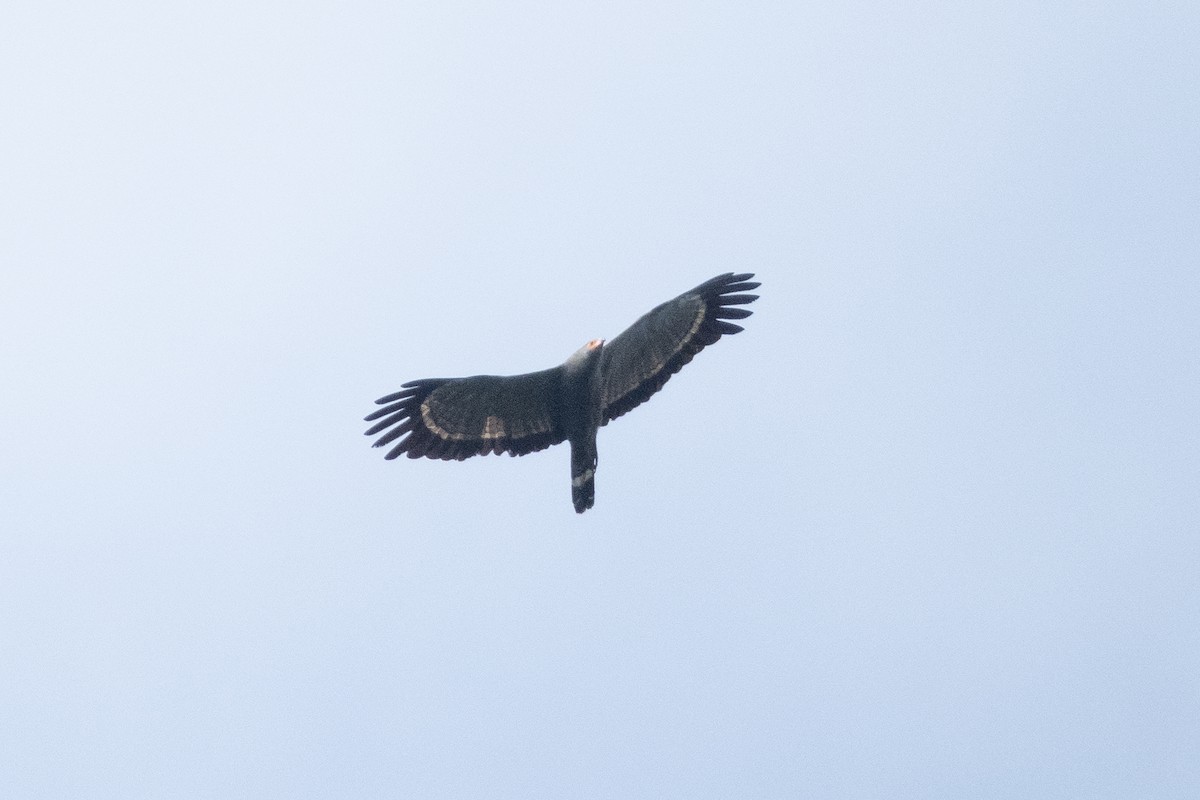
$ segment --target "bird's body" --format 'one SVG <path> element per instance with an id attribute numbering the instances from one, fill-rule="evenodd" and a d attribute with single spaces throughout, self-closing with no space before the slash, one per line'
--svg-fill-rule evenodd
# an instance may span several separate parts
<path id="1" fill-rule="evenodd" d="M 604 345 L 604 340 L 592 340 L 568 359 L 563 366 L 563 408 L 564 430 L 571 449 L 572 500 L 575 509 L 579 514 L 594 505 L 594 473 L 599 461 L 596 440 L 598 430 L 602 423 L 601 382 L 601 358 Z"/>
<path id="2" fill-rule="evenodd" d="M 704 347 L 743 328 L 726 320 L 747 318 L 751 311 L 738 307 L 758 299 L 756 295 L 738 294 L 759 287 L 752 274 L 726 273 L 654 308 L 612 341 L 591 340 L 556 368 L 512 376 L 481 375 L 455 379 L 426 379 L 405 383 L 400 391 L 376 400 L 381 407 L 365 418 L 376 423 L 366 433 L 372 435 L 388 430 L 373 444 L 378 447 L 404 437 L 385 457 L 391 459 L 400 456 L 462 460 L 473 455 L 496 454 L 524 455 L 568 440 L 571 446 L 572 503 L 579 514 L 593 506 L 594 476 L 598 461 L 596 442 L 597 429 L 648 399 Z"/>

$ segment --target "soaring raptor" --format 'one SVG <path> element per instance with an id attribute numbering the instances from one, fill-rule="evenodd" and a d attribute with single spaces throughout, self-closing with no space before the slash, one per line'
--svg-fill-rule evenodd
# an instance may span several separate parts
<path id="1" fill-rule="evenodd" d="M 480 375 L 462 378 L 416 380 L 403 384 L 401 390 L 375 401 L 381 406 L 364 419 L 375 422 L 365 435 L 383 434 L 373 444 L 379 448 L 400 439 L 385 456 L 456 460 L 493 453 L 520 456 L 569 440 L 571 447 L 571 484 L 574 509 L 581 514 L 594 504 L 594 476 L 598 462 L 596 438 L 598 428 L 641 404 L 662 388 L 667 381 L 705 347 L 744 328 L 728 320 L 744 319 L 753 312 L 743 307 L 759 297 L 748 292 L 760 286 L 751 273 L 724 273 L 652 309 L 613 340 L 593 339 L 555 368 L 513 376 Z"/>

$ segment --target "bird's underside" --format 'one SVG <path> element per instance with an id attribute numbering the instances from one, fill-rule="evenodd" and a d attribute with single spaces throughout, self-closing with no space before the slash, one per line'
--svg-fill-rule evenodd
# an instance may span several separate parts
<path id="1" fill-rule="evenodd" d="M 611 341 L 592 340 L 556 368 L 512 376 L 481 375 L 462 378 L 416 380 L 403 384 L 401 390 L 375 401 L 380 407 L 364 418 L 375 423 L 365 434 L 381 434 L 373 446 L 392 446 L 385 457 L 434 458 L 454 461 L 487 454 L 525 455 L 570 440 L 572 455 L 572 499 L 577 513 L 593 507 L 597 429 L 646 401 L 700 351 L 726 335 L 744 330 L 733 321 L 750 317 L 751 310 L 741 307 L 757 299 L 757 295 L 746 293 L 760 286 L 751 273 L 724 273 L 654 308 Z"/>

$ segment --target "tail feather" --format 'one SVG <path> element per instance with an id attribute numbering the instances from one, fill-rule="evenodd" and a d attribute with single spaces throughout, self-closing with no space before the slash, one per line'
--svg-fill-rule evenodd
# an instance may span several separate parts
<path id="1" fill-rule="evenodd" d="M 581 513 L 594 506 L 594 476 L 598 461 L 594 443 L 589 446 L 571 442 L 571 452 L 572 500 L 576 512 Z"/>

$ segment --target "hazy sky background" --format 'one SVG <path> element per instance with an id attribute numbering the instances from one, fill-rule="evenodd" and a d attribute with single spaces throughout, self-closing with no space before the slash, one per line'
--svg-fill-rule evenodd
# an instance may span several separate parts
<path id="1" fill-rule="evenodd" d="M 1200 54 L 1196 3 L 301 3 L 17 3 L 0 12 L 0 789 L 5 798 L 1197 797 L 1200 792 Z M 373 400 L 413 378 L 542 369 L 714 274 L 753 271 L 764 284 L 746 331 L 704 352 L 649 403 L 601 431 L 596 509 L 573 514 L 565 447 L 518 459 L 387 463 L 362 434 Z"/>

